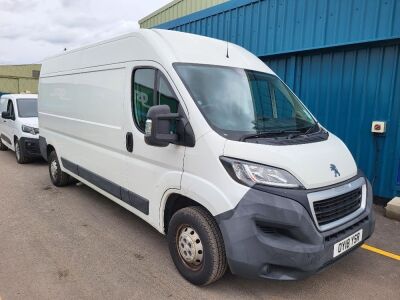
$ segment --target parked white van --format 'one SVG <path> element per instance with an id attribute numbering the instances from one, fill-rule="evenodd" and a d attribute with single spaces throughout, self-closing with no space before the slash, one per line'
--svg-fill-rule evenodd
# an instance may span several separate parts
<path id="1" fill-rule="evenodd" d="M 40 146 L 43 157 L 48 160 L 50 177 L 55 186 L 67 185 L 72 176 L 139 216 L 168 237 L 170 253 L 177 268 L 184 278 L 197 285 L 206 285 L 220 278 L 229 266 L 231 273 L 249 277 L 259 277 L 285 280 L 298 279 L 317 272 L 355 249 L 372 234 L 374 227 L 371 187 L 366 177 L 359 171 L 349 150 L 336 136 L 324 129 L 288 87 L 256 56 L 236 45 L 200 36 L 164 30 L 142 30 L 50 58 L 43 63 L 39 87 Z"/>
<path id="2" fill-rule="evenodd" d="M 10 149 L 15 152 L 16 158 L 18 163 L 23 164 L 29 162 L 34 158 L 41 157 L 39 149 L 38 109 L 37 98 L 37 94 L 5 94 L 0 99 L 0 109 L 1 113 L 0 122 L 0 150 L 3 151 Z"/>

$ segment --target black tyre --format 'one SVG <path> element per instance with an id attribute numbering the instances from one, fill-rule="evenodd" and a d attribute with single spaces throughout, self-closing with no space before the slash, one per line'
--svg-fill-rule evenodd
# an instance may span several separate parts
<path id="1" fill-rule="evenodd" d="M 59 187 L 65 186 L 71 183 L 72 181 L 71 177 L 66 173 L 61 170 L 60 162 L 59 161 L 57 155 L 55 151 L 52 151 L 49 156 L 48 160 L 49 168 L 49 172 L 52 183 L 56 186 Z"/>
<path id="2" fill-rule="evenodd" d="M 0 151 L 7 151 L 8 149 L 8 147 L 3 144 L 1 140 L 1 137 L 0 139 Z"/>
<path id="3" fill-rule="evenodd" d="M 16 159 L 19 164 L 24 164 L 29 162 L 30 160 L 30 159 L 26 154 L 21 145 L 20 141 L 17 139 L 16 138 L 15 145 L 15 153 Z"/>
<path id="4" fill-rule="evenodd" d="M 204 286 L 216 281 L 224 275 L 227 268 L 227 264 L 223 239 L 222 235 L 214 218 L 202 207 L 193 206 L 180 209 L 173 215 L 168 227 L 168 240 L 170 253 L 173 261 L 176 267 L 180 273 L 185 279 L 194 284 Z"/>

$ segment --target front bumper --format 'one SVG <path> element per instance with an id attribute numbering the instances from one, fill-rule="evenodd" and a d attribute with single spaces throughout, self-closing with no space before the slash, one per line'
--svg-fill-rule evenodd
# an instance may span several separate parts
<path id="1" fill-rule="evenodd" d="M 35 138 L 31 138 L 21 137 L 19 141 L 20 141 L 21 149 L 25 154 L 26 155 L 32 158 L 42 157 L 41 156 L 39 145 L 39 139 Z"/>
<path id="2" fill-rule="evenodd" d="M 301 204 L 293 199 L 293 195 L 289 198 L 279 195 L 269 193 L 252 188 L 239 203 L 235 209 L 222 214 L 216 217 L 224 239 L 227 257 L 232 274 L 248 277 L 258 277 L 285 280 L 301 279 L 319 271 L 349 253 L 351 250 L 333 259 L 333 250 L 334 244 L 363 228 L 363 241 L 369 238 L 372 234 L 374 229 L 375 219 L 372 208 L 372 189 L 367 180 L 366 208 L 362 213 L 346 223 L 327 231 L 322 232 L 318 230 L 308 210 Z M 362 244 L 362 242 L 355 246 L 352 251 Z"/>

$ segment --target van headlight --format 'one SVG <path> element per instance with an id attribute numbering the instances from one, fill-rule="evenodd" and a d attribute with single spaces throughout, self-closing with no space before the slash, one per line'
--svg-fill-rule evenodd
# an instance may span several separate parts
<path id="1" fill-rule="evenodd" d="M 25 125 L 22 125 L 22 131 L 28 133 L 32 134 L 33 135 L 39 134 L 39 128 L 37 128 Z"/>
<path id="2" fill-rule="evenodd" d="M 241 183 L 251 187 L 257 184 L 265 185 L 274 187 L 291 188 L 303 188 L 302 184 L 291 174 L 285 170 L 269 166 L 254 163 L 230 158 L 224 157 L 219 158 L 226 169 L 233 179 Z"/>

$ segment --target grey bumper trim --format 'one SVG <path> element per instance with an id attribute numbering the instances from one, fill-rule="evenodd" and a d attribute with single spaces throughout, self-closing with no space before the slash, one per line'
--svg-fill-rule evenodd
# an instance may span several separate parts
<path id="1" fill-rule="evenodd" d="M 249 190 L 235 208 L 222 214 L 215 216 L 223 236 L 228 262 L 232 273 L 251 278 L 258 277 L 283 280 L 293 280 L 303 278 L 320 271 L 329 265 L 340 259 L 351 251 L 346 252 L 343 256 L 333 257 L 334 249 L 334 244 L 363 228 L 363 241 L 369 238 L 374 230 L 375 219 L 372 207 L 372 190 L 368 180 L 365 180 L 366 190 L 366 206 L 364 211 L 353 219 L 330 230 L 321 232 L 317 227 L 309 209 L 309 203 L 307 197 L 307 193 L 316 193 L 323 190 L 306 191 L 302 190 L 270 189 L 275 193 L 262 191 L 254 188 Z M 327 188 L 341 187 L 354 182 L 358 177 Z"/>

